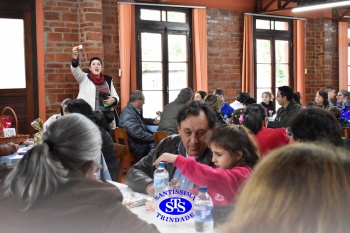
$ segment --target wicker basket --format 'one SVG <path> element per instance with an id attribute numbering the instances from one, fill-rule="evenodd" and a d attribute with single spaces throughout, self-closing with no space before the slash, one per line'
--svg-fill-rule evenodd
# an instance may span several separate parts
<path id="1" fill-rule="evenodd" d="M 9 107 L 6 107 L 2 110 L 1 115 L 2 117 L 6 111 L 7 110 L 11 112 L 14 117 L 15 121 L 16 136 L 10 137 L 0 137 L 0 145 L 6 144 L 11 142 L 17 144 L 19 144 L 23 142 L 29 138 L 29 135 L 18 134 L 18 121 L 17 116 L 13 109 Z"/>

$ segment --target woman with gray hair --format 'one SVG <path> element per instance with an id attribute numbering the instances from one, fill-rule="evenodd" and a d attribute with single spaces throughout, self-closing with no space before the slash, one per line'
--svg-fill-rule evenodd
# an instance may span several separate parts
<path id="1" fill-rule="evenodd" d="M 116 187 L 110 184 L 97 181 L 94 176 L 100 166 L 98 162 L 102 142 L 98 127 L 85 116 L 74 113 L 63 117 L 54 122 L 43 135 L 42 143 L 29 150 L 16 167 L 7 176 L 0 167 L 1 180 L 0 189 L 0 209 L 6 210 L 6 214 L 2 210 L 0 216 L 0 232 L 107 232 L 158 232 L 156 228 L 141 220 L 122 205 L 122 195 Z"/>

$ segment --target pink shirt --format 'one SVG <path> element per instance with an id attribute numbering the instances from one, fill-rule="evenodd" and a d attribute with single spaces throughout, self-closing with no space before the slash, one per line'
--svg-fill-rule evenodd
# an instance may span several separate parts
<path id="1" fill-rule="evenodd" d="M 250 174 L 252 170 L 249 166 L 236 166 L 231 169 L 223 170 L 219 168 L 213 168 L 209 166 L 198 163 L 195 159 L 190 157 L 186 158 L 182 156 L 178 156 L 174 163 L 177 168 L 181 170 L 181 173 L 194 183 L 199 186 L 208 186 L 208 192 L 211 197 L 213 201 L 214 205 L 227 205 L 232 204 L 236 197 L 239 189 L 243 182 L 247 179 Z M 197 190 L 191 190 L 192 193 L 196 195 Z"/>

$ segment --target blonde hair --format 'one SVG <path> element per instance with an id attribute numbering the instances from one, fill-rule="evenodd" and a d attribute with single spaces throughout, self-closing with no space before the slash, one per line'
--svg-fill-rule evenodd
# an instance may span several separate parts
<path id="1" fill-rule="evenodd" d="M 274 97 L 272 93 L 267 91 L 265 92 L 263 92 L 262 95 L 266 94 L 267 95 L 269 96 L 271 102 L 272 101 L 274 100 Z"/>
<path id="2" fill-rule="evenodd" d="M 350 227 L 349 217 L 350 213 L 350 153 L 340 148 L 329 145 L 309 144 L 300 143 L 290 145 L 274 151 L 258 164 L 243 189 L 239 196 L 235 210 L 218 232 L 223 233 L 229 232 L 242 233 L 251 233 L 255 232 L 266 233 L 340 233 L 347 232 Z"/>

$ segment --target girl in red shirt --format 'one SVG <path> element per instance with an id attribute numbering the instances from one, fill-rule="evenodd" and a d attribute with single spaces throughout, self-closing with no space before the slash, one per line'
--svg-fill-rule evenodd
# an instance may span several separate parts
<path id="1" fill-rule="evenodd" d="M 259 158 L 258 150 L 253 138 L 250 135 L 248 129 L 243 126 L 237 125 L 225 125 L 217 128 L 213 133 L 209 141 L 209 145 L 213 153 L 212 162 L 216 165 L 216 169 L 203 164 L 198 163 L 195 158 L 185 157 L 173 154 L 167 153 L 162 154 L 154 163 L 155 166 L 161 161 L 168 163 L 173 163 L 181 172 L 185 176 L 191 181 L 197 185 L 202 186 L 208 186 L 208 191 L 213 201 L 214 205 L 219 206 L 232 204 L 242 183 L 247 179 L 251 172 L 254 165 L 258 162 Z M 196 190 L 191 190 L 195 194 Z"/>

